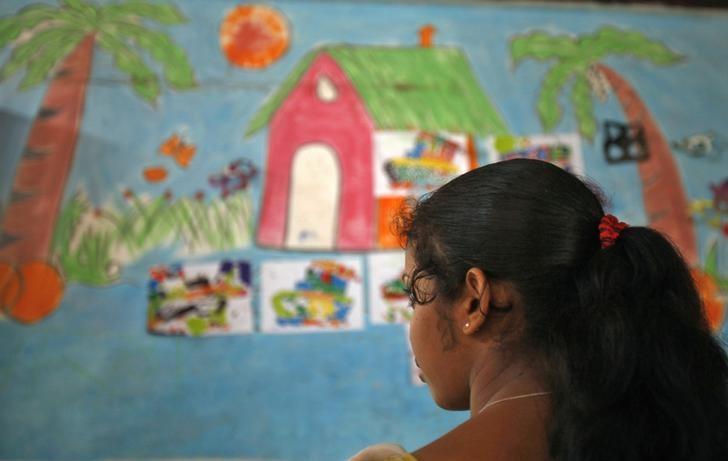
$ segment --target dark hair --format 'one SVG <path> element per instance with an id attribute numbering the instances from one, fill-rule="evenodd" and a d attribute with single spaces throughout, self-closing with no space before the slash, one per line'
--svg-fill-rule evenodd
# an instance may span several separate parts
<path id="1" fill-rule="evenodd" d="M 444 185 L 401 216 L 399 229 L 414 251 L 415 266 L 411 284 L 415 301 L 425 304 L 439 295 L 452 300 L 462 288 L 466 271 L 473 266 L 481 269 L 490 279 L 512 282 L 524 304 L 524 325 L 518 345 L 543 358 L 545 378 L 553 394 L 553 413 L 549 424 L 550 454 L 554 460 L 623 460 L 666 459 L 707 460 L 728 459 L 728 363 L 724 349 L 710 331 L 697 290 L 687 266 L 674 246 L 661 234 L 649 228 L 633 226 L 624 230 L 613 246 L 601 250 L 598 227 L 604 212 L 599 193 L 576 177 L 547 162 L 518 159 L 492 164 L 471 171 Z M 414 289 L 416 278 L 432 277 L 436 292 L 424 297 Z"/>

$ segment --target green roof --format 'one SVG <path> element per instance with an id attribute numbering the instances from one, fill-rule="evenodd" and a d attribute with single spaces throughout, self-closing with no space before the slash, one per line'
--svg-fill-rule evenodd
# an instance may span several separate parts
<path id="1" fill-rule="evenodd" d="M 326 53 L 334 59 L 348 76 L 365 104 L 377 128 L 394 130 L 413 129 L 428 131 L 447 131 L 477 134 L 482 136 L 508 134 L 505 123 L 478 83 L 463 52 L 456 48 L 438 47 L 429 48 L 415 47 L 373 47 L 340 45 L 320 48 L 311 51 L 301 60 L 276 91 L 265 102 L 252 119 L 246 131 L 246 137 L 254 134 L 265 126 L 314 60 L 321 53 Z"/>

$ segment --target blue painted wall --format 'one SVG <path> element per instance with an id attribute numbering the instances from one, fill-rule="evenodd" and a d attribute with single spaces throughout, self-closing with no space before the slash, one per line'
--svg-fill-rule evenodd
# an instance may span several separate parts
<path id="1" fill-rule="evenodd" d="M 410 386 L 405 337 L 400 326 L 368 326 L 361 332 L 282 336 L 256 335 L 199 339 L 154 337 L 146 334 L 145 282 L 149 265 L 176 260 L 171 249 L 159 249 L 123 270 L 122 282 L 102 289 L 71 284 L 58 311 L 42 322 L 29 328 L 7 320 L 0 322 L 0 458 L 49 459 L 244 457 L 286 460 L 342 460 L 365 445 L 389 439 L 415 449 L 465 419 L 467 414 L 441 411 L 431 402 L 427 389 Z M 639 30 L 686 56 L 684 63 L 664 69 L 624 57 L 606 61 L 635 86 L 670 141 L 709 130 L 728 138 L 728 46 L 728 14 L 589 8 L 399 5 L 353 3 L 270 2 L 287 16 L 292 28 L 291 48 L 281 60 L 261 72 L 232 69 L 218 49 L 219 22 L 236 2 L 176 0 L 176 4 L 191 19 L 189 24 L 166 29 L 187 52 L 201 86 L 190 92 L 164 92 L 156 109 L 134 97 L 106 55 L 96 53 L 82 131 L 66 197 L 82 186 L 97 206 L 117 200 L 122 186 L 156 195 L 163 189 L 144 183 L 139 170 L 151 161 L 162 138 L 185 125 L 201 151 L 186 174 L 173 169 L 166 185 L 178 195 L 189 195 L 230 160 L 244 156 L 263 167 L 266 144 L 265 132 L 245 140 L 242 135 L 250 117 L 308 50 L 325 43 L 415 45 L 417 28 L 428 22 L 437 25 L 436 43 L 459 46 L 467 52 L 479 82 L 516 135 L 542 132 L 534 104 L 546 66 L 527 61 L 513 71 L 507 48 L 509 37 L 539 27 L 555 33 L 590 33 L 605 23 Z M 14 170 L 45 87 L 18 93 L 18 76 L 0 84 L 0 110 L 4 136 L 0 144 L 0 198 L 7 199 Z M 601 134 L 593 144 L 583 142 L 586 171 L 610 193 L 615 214 L 636 225 L 646 222 L 635 165 L 608 166 L 601 155 Z M 713 162 L 676 154 L 691 199 L 712 197 L 707 185 L 724 179 L 728 170 L 728 151 Z M 250 247 L 197 259 L 207 261 L 229 256 L 250 259 L 256 267 L 263 260 L 289 258 L 289 254 Z M 620 106 L 613 99 L 596 107 L 597 119 L 622 119 Z M 0 16 L 10 15 L 29 2 L 2 1 Z M 701 256 L 716 231 L 699 226 Z M 569 113 L 556 131 L 576 131 Z M 261 179 L 252 188 L 255 206 L 259 205 Z"/>

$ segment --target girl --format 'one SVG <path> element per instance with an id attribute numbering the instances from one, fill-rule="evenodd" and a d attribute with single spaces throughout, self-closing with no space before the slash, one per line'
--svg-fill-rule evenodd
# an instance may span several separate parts
<path id="1" fill-rule="evenodd" d="M 399 229 L 407 241 L 405 277 L 414 311 L 409 336 L 418 365 L 436 403 L 447 410 L 470 410 L 471 418 L 449 433 L 411 454 L 392 444 L 369 447 L 352 460 L 575 460 L 728 460 L 728 362 L 724 350 L 710 332 L 693 279 L 680 254 L 663 235 L 647 227 L 628 226 L 604 212 L 599 196 L 580 180 L 552 164 L 534 160 L 513 160 L 480 167 L 449 182 L 399 218 Z"/>

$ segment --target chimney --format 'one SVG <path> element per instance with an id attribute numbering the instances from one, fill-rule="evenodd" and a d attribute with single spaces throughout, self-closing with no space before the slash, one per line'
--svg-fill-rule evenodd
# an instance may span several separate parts
<path id="1" fill-rule="evenodd" d="M 434 35 L 437 30 L 432 24 L 427 24 L 419 29 L 420 45 L 423 48 L 431 48 L 433 45 L 433 39 Z"/>

